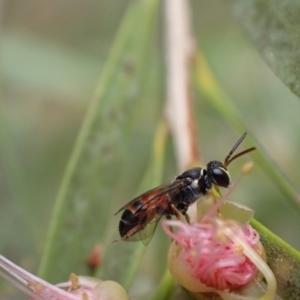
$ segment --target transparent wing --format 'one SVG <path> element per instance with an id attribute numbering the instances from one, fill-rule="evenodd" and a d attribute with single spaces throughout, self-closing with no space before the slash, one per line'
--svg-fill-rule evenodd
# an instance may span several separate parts
<path id="1" fill-rule="evenodd" d="M 169 193 L 173 191 L 183 187 L 189 184 L 191 182 L 186 178 L 182 178 L 184 179 L 174 181 L 174 182 L 163 185 L 160 186 L 150 190 L 133 199 L 118 210 L 114 215 L 118 214 L 118 213 L 127 208 L 134 203 L 138 201 L 142 201 L 144 206 L 148 204 L 149 202 L 154 201 L 160 198 L 165 194 Z"/>
<path id="2" fill-rule="evenodd" d="M 119 230 L 122 240 L 131 241 L 136 241 L 141 240 L 146 245 L 150 242 L 159 221 L 163 215 L 170 215 L 173 213 L 169 206 L 172 200 L 177 193 L 181 191 L 182 187 L 187 186 L 190 182 L 191 178 L 182 178 L 171 183 L 157 187 L 135 198 L 120 209 L 117 213 L 123 210 L 125 210 L 122 215 L 119 225 Z"/>
<path id="3" fill-rule="evenodd" d="M 173 213 L 170 209 L 170 201 L 178 191 L 178 189 L 174 189 L 161 195 L 154 200 L 149 202 L 144 208 L 140 210 L 133 215 L 131 220 L 126 220 L 125 223 L 123 218 L 121 222 L 124 222 L 126 227 L 122 229 L 126 228 L 121 235 L 121 239 L 129 241 L 136 241 L 141 240 L 146 245 L 150 242 L 159 221 L 163 215 L 169 215 Z"/>
<path id="4" fill-rule="evenodd" d="M 125 238 L 126 241 L 142 241 L 143 245 L 148 245 L 150 242 L 153 236 L 158 224 L 160 220 L 164 214 L 165 209 L 166 210 L 166 206 L 165 208 L 160 208 L 162 213 L 160 214 L 156 214 L 154 217 L 152 216 L 149 222 L 146 221 L 145 226 L 141 224 L 136 225 L 131 232 L 135 232 L 130 235 L 131 236 Z"/>
<path id="5" fill-rule="evenodd" d="M 163 215 L 156 215 L 147 225 L 144 229 L 139 231 L 139 235 L 140 239 L 144 245 L 148 245 L 150 242 L 153 236 L 159 222 Z"/>

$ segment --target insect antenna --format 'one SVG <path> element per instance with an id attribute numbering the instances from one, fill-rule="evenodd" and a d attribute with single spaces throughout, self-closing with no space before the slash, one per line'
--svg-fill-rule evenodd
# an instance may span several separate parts
<path id="1" fill-rule="evenodd" d="M 231 156 L 237 148 L 245 138 L 247 134 L 247 132 L 246 131 L 236 143 L 231 150 L 225 159 L 224 164 L 225 167 L 227 167 L 232 161 L 241 156 L 245 154 L 255 150 L 257 148 L 253 147 L 252 147 L 237 154 L 231 158 Z"/>

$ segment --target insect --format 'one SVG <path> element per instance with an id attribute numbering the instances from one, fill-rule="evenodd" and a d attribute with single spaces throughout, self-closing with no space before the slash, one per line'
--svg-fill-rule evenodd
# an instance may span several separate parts
<path id="1" fill-rule="evenodd" d="M 230 184 L 230 176 L 227 167 L 232 161 L 239 157 L 256 149 L 255 147 L 250 148 L 239 153 L 232 157 L 233 153 L 245 138 L 248 132 L 245 132 L 233 147 L 225 159 L 224 163 L 217 161 L 210 161 L 205 168 L 197 167 L 190 169 L 181 174 L 172 182 L 152 189 L 135 198 L 118 210 L 115 215 L 124 210 L 119 223 L 119 232 L 122 240 L 134 241 L 141 240 L 146 245 L 149 243 L 158 223 L 162 216 L 166 216 L 169 220 L 173 216 L 180 220 L 180 213 L 185 216 L 188 223 L 189 219 L 187 212 L 189 206 L 201 197 L 206 195 L 214 186 L 227 188 Z"/>

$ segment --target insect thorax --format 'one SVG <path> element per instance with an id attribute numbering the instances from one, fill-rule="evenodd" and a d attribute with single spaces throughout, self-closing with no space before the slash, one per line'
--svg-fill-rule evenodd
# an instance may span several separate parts
<path id="1" fill-rule="evenodd" d="M 180 192 L 172 199 L 172 202 L 176 207 L 179 211 L 185 213 L 190 205 L 200 198 L 202 196 L 206 194 L 211 188 L 212 184 L 208 177 L 207 170 L 203 168 L 194 168 L 187 171 L 182 174 L 175 179 L 177 180 L 181 180 L 184 178 L 191 180 L 190 184 L 182 188 Z"/>

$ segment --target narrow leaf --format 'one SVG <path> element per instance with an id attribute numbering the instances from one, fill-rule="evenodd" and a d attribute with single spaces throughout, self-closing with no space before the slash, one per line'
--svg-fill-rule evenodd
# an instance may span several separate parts
<path id="1" fill-rule="evenodd" d="M 277 236 L 261 224 L 255 220 L 250 223 L 260 234 L 261 241 L 264 246 L 266 253 L 268 264 L 272 270 L 277 280 L 278 292 L 277 292 L 283 299 L 292 300 L 300 299 L 300 283 L 299 279 L 300 273 L 300 253 Z"/>
<path id="2" fill-rule="evenodd" d="M 147 82 L 146 78 L 149 74 L 145 68 L 150 57 L 152 32 L 155 24 L 155 16 L 157 12 L 158 1 L 151 1 L 147 0 L 139 1 L 134 0 L 131 4 L 125 16 L 103 72 L 97 89 L 88 110 L 68 165 L 57 197 L 50 228 L 48 242 L 42 260 L 39 273 L 42 277 L 52 282 L 57 282 L 66 280 L 71 272 L 79 274 L 87 274 L 89 270 L 85 260 L 97 241 L 105 241 L 111 215 L 114 191 L 120 165 L 126 157 L 123 146 L 133 124 L 131 118 L 133 109 L 140 99 L 143 88 L 140 83 Z"/>
<path id="3" fill-rule="evenodd" d="M 262 55 L 265 60 L 270 66 L 278 77 L 289 87 L 291 91 L 300 97 L 300 87 L 299 83 L 300 71 L 300 54 L 299 50 L 300 38 L 300 2 L 296 0 L 251 0 L 245 1 L 229 0 L 234 14 L 245 29 Z"/>

